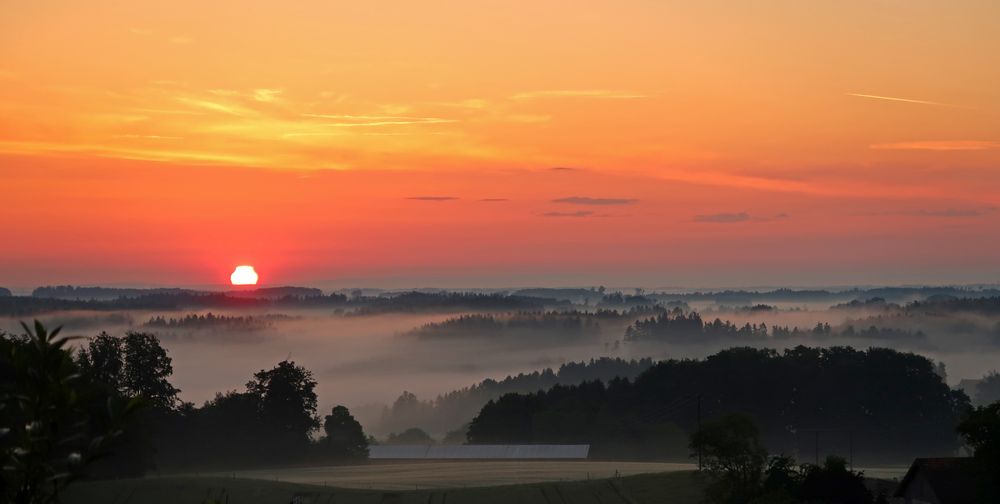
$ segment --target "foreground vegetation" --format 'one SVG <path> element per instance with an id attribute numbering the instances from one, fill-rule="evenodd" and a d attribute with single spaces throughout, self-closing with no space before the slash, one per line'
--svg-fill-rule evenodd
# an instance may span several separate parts
<path id="1" fill-rule="evenodd" d="M 296 502 L 303 504 L 369 504 L 389 503 L 408 504 L 505 504 L 514 502 L 524 504 L 578 503 L 627 504 L 694 504 L 701 501 L 703 483 L 693 472 L 676 472 L 584 481 L 557 482 L 487 487 L 415 490 L 399 491 L 348 489 L 270 481 L 224 478 L 174 477 L 82 483 L 73 488 L 64 501 L 68 504 L 85 504 L 103 502 L 122 504 L 182 504 L 186 503 L 281 504 Z"/>
<path id="2" fill-rule="evenodd" d="M 699 421 L 734 412 L 748 413 L 759 426 L 763 445 L 775 453 L 813 453 L 820 435 L 823 453 L 855 453 L 856 460 L 868 463 L 898 462 L 904 464 L 919 456 L 940 456 L 954 453 L 962 444 L 954 429 L 970 405 L 964 392 L 951 390 L 928 358 L 881 347 L 862 351 L 847 347 L 815 348 L 800 346 L 780 352 L 771 349 L 733 348 L 702 359 L 667 360 L 656 364 L 632 380 L 593 381 L 573 386 L 560 386 L 530 394 L 508 394 L 486 404 L 469 428 L 468 438 L 471 443 L 591 443 L 591 456 L 687 457 L 687 434 L 696 430 Z"/>
<path id="3" fill-rule="evenodd" d="M 775 418 L 795 428 L 802 419 L 881 424 L 880 437 L 865 437 L 861 427 L 858 439 L 868 446 L 940 453 L 960 447 L 959 433 L 972 454 L 983 496 L 999 497 L 994 476 L 1000 463 L 1000 402 L 972 409 L 965 393 L 949 390 L 928 359 L 883 348 L 861 352 L 848 348 L 814 349 L 799 347 L 784 352 L 736 348 L 702 360 L 669 361 L 657 364 L 631 381 L 594 382 L 527 395 L 509 394 L 483 408 L 468 432 L 469 442 L 575 441 L 574 436 L 605 449 L 625 434 L 658 450 L 657 431 L 641 427 L 672 420 L 669 440 L 681 436 L 687 448 L 703 457 L 707 472 L 699 476 L 698 485 L 663 482 L 646 493 L 661 500 L 681 491 L 700 496 L 703 481 L 707 501 L 723 504 L 771 502 L 869 503 L 874 496 L 864 488 L 863 475 L 849 469 L 847 460 L 828 457 L 826 463 L 798 466 L 773 439 Z M 0 461 L 3 467 L 0 491 L 5 503 L 42 504 L 61 502 L 74 480 L 140 475 L 172 453 L 179 463 L 197 465 L 312 464 L 365 459 L 369 440 L 346 408 L 337 407 L 320 422 L 312 373 L 287 360 L 253 374 L 244 391 L 224 393 L 200 408 L 178 401 L 178 390 L 170 384 L 171 361 L 153 334 L 131 332 L 119 337 L 101 333 L 78 351 L 69 350 L 69 341 L 37 322 L 21 335 L 0 335 Z M 582 502 L 640 502 L 644 486 L 638 484 L 636 497 L 626 497 L 624 481 L 617 479 L 602 482 L 552 483 L 493 490 L 507 500 Z M 138 492 L 151 492 L 147 503 L 165 495 L 172 503 L 188 495 L 188 482 L 165 490 L 162 479 L 136 480 L 114 500 L 127 502 Z M 713 399 L 706 422 L 687 427 L 669 415 L 691 397 Z M 79 492 L 115 491 L 115 483 L 86 483 Z M 472 503 L 494 501 L 481 490 L 462 490 Z M 402 502 L 412 495 L 383 493 L 380 502 Z M 334 494 L 307 489 L 299 502 Z M 427 491 L 418 497 L 422 503 L 446 496 Z M 258 496 L 268 492 L 255 486 L 247 491 Z M 359 492 L 356 499 L 374 498 L 371 493 Z M 321 424 L 325 435 L 314 437 Z"/>

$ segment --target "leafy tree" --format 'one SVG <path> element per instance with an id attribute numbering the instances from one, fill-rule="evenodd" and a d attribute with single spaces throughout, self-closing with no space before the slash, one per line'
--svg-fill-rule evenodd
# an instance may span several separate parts
<path id="1" fill-rule="evenodd" d="M 125 337 L 123 345 L 126 356 L 122 374 L 122 383 L 127 393 L 134 396 L 144 397 L 155 409 L 170 409 L 176 406 L 178 400 L 177 396 L 180 391 L 169 383 L 168 377 L 173 374 L 172 361 L 160 344 L 155 335 L 142 332 L 128 332 Z"/>
<path id="2" fill-rule="evenodd" d="M 966 416 L 958 426 L 957 430 L 964 439 L 966 443 L 973 451 L 974 462 L 973 466 L 977 472 L 977 478 L 980 482 L 980 489 L 982 502 L 1000 502 L 1000 473 L 1000 400 L 987 406 L 982 406 L 970 409 Z"/>
<path id="3" fill-rule="evenodd" d="M 801 500 L 812 503 L 835 504 L 862 504 L 872 502 L 872 495 L 865 485 L 863 473 L 848 470 L 846 460 L 840 457 L 828 456 L 822 467 L 812 465 L 806 466 L 798 495 Z"/>
<path id="4" fill-rule="evenodd" d="M 320 426 L 317 414 L 317 396 L 315 392 L 316 383 L 311 372 L 286 359 L 270 370 L 262 370 L 254 374 L 254 378 L 247 383 L 247 391 L 257 399 L 259 417 L 274 442 L 287 444 L 291 447 L 307 445 L 310 439 L 309 434 Z"/>
<path id="5" fill-rule="evenodd" d="M 88 345 L 80 350 L 77 357 L 77 362 L 82 372 L 98 383 L 108 384 L 116 389 L 121 389 L 122 375 L 124 367 L 124 347 L 122 339 L 110 335 L 102 331 L 98 336 L 91 339 Z"/>
<path id="6" fill-rule="evenodd" d="M 323 441 L 327 448 L 327 453 L 336 458 L 350 459 L 359 458 L 366 458 L 368 454 L 368 442 L 361 425 L 350 413 L 346 407 L 338 405 L 333 408 L 330 415 L 325 416 L 323 428 L 326 435 Z"/>
<path id="7" fill-rule="evenodd" d="M 141 332 L 129 332 L 123 337 L 115 337 L 103 332 L 91 340 L 86 347 L 80 350 L 77 356 L 77 364 L 90 381 L 103 385 L 127 397 L 141 397 L 156 410 L 169 410 L 177 405 L 179 391 L 167 380 L 172 374 L 172 360 L 155 335 Z"/>
<path id="8" fill-rule="evenodd" d="M 107 453 L 112 440 L 120 436 L 125 420 L 140 407 L 140 401 L 134 400 L 123 403 L 109 400 L 105 406 L 103 419 L 92 418 L 88 402 L 95 397 L 80 377 L 79 370 L 66 346 L 73 338 L 59 337 L 59 328 L 50 332 L 36 320 L 33 329 L 24 324 L 25 338 L 15 338 L 0 334 L 0 422 L 0 462 L 3 469 L 0 490 L 5 502 L 20 504 L 58 503 L 62 491 L 73 481 L 84 475 L 95 460 Z M 91 421 L 102 420 L 106 428 L 95 434 Z"/>
<path id="9" fill-rule="evenodd" d="M 698 430 L 691 435 L 690 446 L 692 450 L 702 455 L 705 467 L 713 475 L 713 481 L 706 490 L 706 497 L 709 501 L 717 503 L 746 503 L 759 492 L 764 466 L 767 460 L 767 454 L 759 439 L 759 432 L 752 418 L 741 414 L 728 414 L 717 420 L 707 422 Z"/>

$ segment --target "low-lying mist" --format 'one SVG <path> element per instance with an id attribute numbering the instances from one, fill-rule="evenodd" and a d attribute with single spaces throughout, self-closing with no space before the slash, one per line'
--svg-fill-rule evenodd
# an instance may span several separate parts
<path id="1" fill-rule="evenodd" d="M 979 378 L 996 367 L 1000 353 L 1000 314 L 989 310 L 911 308 L 877 303 L 818 307 L 816 303 L 780 303 L 737 306 L 702 302 L 670 308 L 641 307 L 610 309 L 579 305 L 531 311 L 424 311 L 416 313 L 371 312 L 367 314 L 348 314 L 323 307 L 274 306 L 207 310 L 175 310 L 59 311 L 32 316 L 50 325 L 63 325 L 66 333 L 88 337 L 103 331 L 116 335 L 132 330 L 156 333 L 173 359 L 173 384 L 182 390 L 181 399 L 200 404 L 219 392 L 242 389 L 253 373 L 288 358 L 314 372 L 322 412 L 338 404 L 348 405 L 368 429 L 377 429 L 383 405 L 391 405 L 405 390 L 424 400 L 480 382 L 604 356 L 633 359 L 699 358 L 733 346 L 788 348 L 798 345 L 822 346 L 887 347 L 919 353 L 945 365 L 948 382 L 954 386 L 964 378 Z M 697 311 L 707 328 L 716 318 L 737 328 L 734 333 L 705 331 L 695 334 L 665 331 L 646 338 L 626 338 L 626 329 L 638 320 L 646 320 L 674 310 L 678 313 Z M 0 318 L 0 330 L 19 332 L 18 317 Z"/>

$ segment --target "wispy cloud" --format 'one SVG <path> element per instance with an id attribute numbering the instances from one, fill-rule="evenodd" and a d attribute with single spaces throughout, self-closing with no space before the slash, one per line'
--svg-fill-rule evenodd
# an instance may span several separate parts
<path id="1" fill-rule="evenodd" d="M 606 90 L 540 90 L 514 94 L 510 98 L 513 100 L 528 100 L 544 98 L 585 98 L 608 99 L 635 99 L 648 98 L 648 95 L 628 91 Z"/>
<path id="2" fill-rule="evenodd" d="M 913 209 L 862 213 L 852 214 L 855 215 L 869 217 L 896 216 L 900 215 L 933 218 L 972 218 L 985 216 L 995 213 L 998 209 L 995 207 L 967 207 L 963 208 L 951 207 L 931 209 Z"/>
<path id="3" fill-rule="evenodd" d="M 989 214 L 995 212 L 997 208 L 988 208 L 962 209 L 952 208 L 929 210 L 926 209 L 915 212 L 916 215 L 931 217 L 954 218 L 962 218 L 977 217 Z"/>
<path id="4" fill-rule="evenodd" d="M 869 146 L 870 149 L 881 150 L 917 150 L 940 151 L 971 151 L 988 150 L 1000 148 L 1000 142 L 990 141 L 968 140 L 950 140 L 946 141 L 916 141 L 873 144 Z"/>
<path id="5" fill-rule="evenodd" d="M 486 109 L 489 105 L 488 101 L 481 99 L 467 99 L 465 100 L 447 102 L 427 102 L 428 105 L 443 107 L 463 108 L 464 109 L 479 110 Z"/>
<path id="6" fill-rule="evenodd" d="M 170 44 L 179 45 L 188 45 L 194 43 L 194 39 L 188 36 L 184 35 L 176 35 L 169 38 L 168 41 Z"/>
<path id="7" fill-rule="evenodd" d="M 569 172 L 578 171 L 582 171 L 582 169 L 573 167 L 561 166 L 557 166 L 555 167 L 551 167 L 547 169 L 551 171 Z"/>
<path id="8" fill-rule="evenodd" d="M 506 198 L 483 198 L 478 201 L 485 202 L 501 202 L 508 201 L 508 199 Z"/>
<path id="9" fill-rule="evenodd" d="M 589 197 L 574 196 L 562 198 L 554 199 L 551 202 L 556 203 L 582 205 L 595 205 L 599 206 L 610 205 L 625 205 L 637 203 L 640 200 L 632 198 L 597 198 Z"/>
<path id="10" fill-rule="evenodd" d="M 972 107 L 946 103 L 931 101 L 915 99 L 877 95 L 857 93 L 847 93 L 848 96 L 870 99 L 908 103 L 943 107 L 958 108 L 971 109 Z"/>
<path id="11" fill-rule="evenodd" d="M 741 212 L 737 213 L 722 213 L 698 215 L 694 216 L 694 221 L 698 222 L 715 223 L 733 223 L 746 222 L 751 220 L 751 216 L 745 212 Z"/>
<path id="12" fill-rule="evenodd" d="M 405 198 L 409 200 L 424 201 L 450 201 L 457 200 L 460 198 L 451 196 L 413 196 Z"/>
<path id="13" fill-rule="evenodd" d="M 575 212 L 547 212 L 540 215 L 543 217 L 573 217 L 577 218 L 584 217 L 588 217 L 593 215 L 593 212 L 589 211 L 577 211 Z"/>
<path id="14" fill-rule="evenodd" d="M 238 96 L 242 93 L 240 91 L 232 89 L 224 89 L 218 88 L 220 89 L 209 89 L 207 93 L 218 96 L 224 96 L 229 97 Z"/>
<path id="15" fill-rule="evenodd" d="M 134 139 L 142 139 L 165 140 L 180 140 L 184 138 L 175 136 L 151 135 L 126 134 L 119 135 L 114 135 L 113 138 Z"/>
<path id="16" fill-rule="evenodd" d="M 386 115 L 360 115 L 338 114 L 313 114 L 301 114 L 302 117 L 306 117 L 318 119 L 331 119 L 340 121 L 333 123 L 324 123 L 323 126 L 338 127 L 363 127 L 397 125 L 439 124 L 460 122 L 455 119 L 451 119 L 435 117 L 421 117 Z"/>
<path id="17" fill-rule="evenodd" d="M 282 90 L 276 89 L 260 88 L 253 90 L 252 95 L 253 99 L 260 102 L 271 102 L 277 100 L 282 93 Z"/>
<path id="18" fill-rule="evenodd" d="M 238 116 L 244 116 L 249 115 L 251 111 L 243 107 L 230 104 L 226 104 L 207 100 L 189 98 L 185 97 L 177 98 L 181 103 L 211 111 Z"/>

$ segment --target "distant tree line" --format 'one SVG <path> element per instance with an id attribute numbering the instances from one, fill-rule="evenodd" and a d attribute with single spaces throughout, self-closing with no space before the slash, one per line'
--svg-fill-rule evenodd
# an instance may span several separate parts
<path id="1" fill-rule="evenodd" d="M 33 290 L 31 297 L 79 300 L 113 300 L 121 298 L 134 298 L 151 295 L 188 295 L 211 294 L 215 292 L 175 288 L 123 288 L 101 287 L 84 287 L 68 285 L 39 287 Z M 234 290 L 225 293 L 231 297 L 253 298 L 278 299 L 289 297 L 318 297 L 324 295 L 320 289 L 300 287 L 265 287 L 246 290 Z"/>
<path id="2" fill-rule="evenodd" d="M 412 292 L 382 296 L 348 296 L 337 293 L 323 295 L 314 289 L 286 288 L 273 288 L 250 291 L 216 292 L 202 292 L 170 289 L 132 292 L 112 298 L 79 296 L 75 297 L 70 293 L 62 297 L 40 296 L 12 296 L 0 297 L 0 316 L 23 316 L 49 312 L 71 310 L 109 311 L 118 310 L 151 310 L 166 311 L 188 309 L 230 309 L 286 307 L 305 308 L 327 308 L 346 315 L 376 315 L 386 313 L 413 313 L 436 312 L 541 310 L 551 307 L 570 306 L 568 302 L 559 302 L 555 300 L 494 294 L 458 293 L 428 293 Z"/>
<path id="3" fill-rule="evenodd" d="M 814 327 L 806 329 L 776 325 L 769 328 L 766 323 L 739 325 L 716 318 L 709 322 L 705 321 L 698 312 L 685 312 L 677 308 L 669 312 L 665 311 L 654 317 L 638 320 L 625 329 L 624 340 L 628 342 L 655 341 L 677 343 L 700 343 L 716 340 L 728 340 L 748 342 L 755 341 L 763 341 L 769 338 L 780 339 L 807 338 L 849 338 L 883 340 L 898 340 L 903 339 L 924 340 L 927 336 L 921 331 L 914 332 L 893 328 L 871 326 L 856 330 L 853 324 L 847 323 L 835 328 L 827 323 L 817 323 Z"/>
<path id="4" fill-rule="evenodd" d="M 934 295 L 925 299 L 912 301 L 902 304 L 890 302 L 880 296 L 863 300 L 855 300 L 833 306 L 835 310 L 869 310 L 898 316 L 967 314 L 994 315 L 1000 314 L 1000 295 L 994 290 L 974 296 L 969 293 L 963 296 L 947 295 Z"/>
<path id="5" fill-rule="evenodd" d="M 218 328 L 232 330 L 252 331 L 271 328 L 276 320 L 290 320 L 291 316 L 280 314 L 270 314 L 255 316 L 237 316 L 215 315 L 210 312 L 204 315 L 194 314 L 189 314 L 179 318 L 166 318 L 162 316 L 156 316 L 149 319 L 142 326 L 155 329 L 195 329 Z"/>
<path id="6" fill-rule="evenodd" d="M 684 438 L 697 427 L 699 412 L 704 420 L 728 413 L 746 413 L 759 424 L 766 447 L 776 452 L 793 453 L 814 451 L 814 436 L 820 436 L 823 449 L 835 453 L 847 453 L 851 445 L 860 460 L 909 462 L 913 457 L 953 453 L 959 446 L 953 429 L 970 402 L 963 392 L 950 390 L 931 361 L 915 354 L 875 348 L 860 352 L 849 347 L 811 348 L 801 346 L 784 351 L 744 348 L 725 350 L 702 360 L 670 360 L 656 364 L 632 381 L 620 379 L 569 386 L 558 385 L 546 391 L 528 394 L 507 394 L 487 403 L 468 429 L 468 440 L 473 443 L 592 443 L 595 456 L 628 455 L 655 457 L 684 457 Z"/>
<path id="7" fill-rule="evenodd" d="M 501 315 L 479 314 L 464 315 L 441 322 L 427 324 L 409 331 L 407 335 L 422 339 L 466 339 L 470 338 L 499 339 L 519 342 L 538 343 L 546 341 L 560 342 L 583 339 L 600 334 L 600 325 L 596 317 L 578 312 L 521 312 Z"/>
<path id="8" fill-rule="evenodd" d="M 414 394 L 404 391 L 391 406 L 384 409 L 375 431 L 379 433 L 399 432 L 412 427 L 417 427 L 430 432 L 443 433 L 462 428 L 475 417 L 487 402 L 507 393 L 522 393 L 546 390 L 557 384 L 575 384 L 594 380 L 607 381 L 617 378 L 634 378 L 654 364 L 651 359 L 629 360 L 603 357 L 585 362 L 572 362 L 563 364 L 557 370 L 549 369 L 509 376 L 501 380 L 488 379 L 474 385 L 440 395 L 432 400 L 422 401 Z M 460 435 L 460 443 L 465 441 L 464 429 Z"/>
<path id="9" fill-rule="evenodd" d="M 367 297 L 356 297 L 351 299 L 350 306 L 344 306 L 345 313 L 366 316 L 387 313 L 417 313 L 437 311 L 503 311 L 536 310 L 559 305 L 568 306 L 569 302 L 557 302 L 551 299 L 535 298 L 501 294 L 458 293 L 454 292 L 431 293 L 408 292 L 389 296 Z"/>

